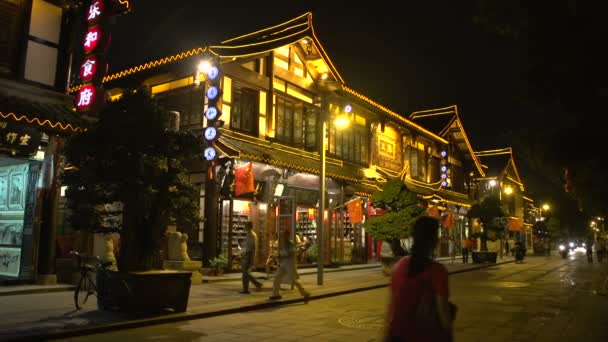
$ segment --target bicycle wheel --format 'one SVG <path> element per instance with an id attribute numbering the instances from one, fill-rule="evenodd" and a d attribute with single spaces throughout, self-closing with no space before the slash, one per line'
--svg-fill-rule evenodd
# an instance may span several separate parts
<path id="1" fill-rule="evenodd" d="M 86 276 L 81 277 L 78 285 L 75 292 L 74 297 L 75 304 L 77 309 L 82 309 L 86 303 L 90 295 L 94 293 L 95 286 L 87 274 Z"/>

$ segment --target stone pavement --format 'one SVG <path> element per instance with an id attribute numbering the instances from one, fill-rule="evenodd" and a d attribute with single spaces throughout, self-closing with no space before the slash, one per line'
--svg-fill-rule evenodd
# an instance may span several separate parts
<path id="1" fill-rule="evenodd" d="M 187 312 L 144 318 L 136 318 L 113 312 L 97 310 L 94 297 L 83 310 L 74 310 L 72 285 L 41 286 L 27 285 L 15 287 L 0 287 L 0 306 L 3 319 L 0 323 L 0 341 L 62 338 L 163 323 L 174 322 L 254 310 L 304 301 L 296 291 L 283 284 L 282 294 L 283 299 L 279 301 L 268 301 L 272 286 L 271 280 L 264 280 L 264 286 L 261 291 L 253 291 L 249 294 L 241 294 L 240 272 L 219 277 L 204 277 L 205 284 L 191 286 Z M 388 284 L 389 278 L 382 274 L 380 263 L 345 266 L 337 268 L 325 268 L 323 286 L 317 285 L 316 268 L 298 270 L 302 284 L 312 294 L 311 300 L 383 287 Z M 452 264 L 445 259 L 441 260 L 452 274 L 491 266 L 494 264 Z M 512 262 L 512 258 L 504 258 L 497 263 Z M 266 274 L 253 273 L 261 277 Z"/>

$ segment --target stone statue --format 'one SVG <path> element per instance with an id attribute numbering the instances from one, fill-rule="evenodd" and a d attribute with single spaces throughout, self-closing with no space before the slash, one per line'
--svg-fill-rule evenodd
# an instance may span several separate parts
<path id="1" fill-rule="evenodd" d="M 202 266 L 202 261 L 192 261 L 188 255 L 187 244 L 188 235 L 177 231 L 175 226 L 168 226 L 166 234 L 167 246 L 167 260 L 163 260 L 163 268 L 170 270 L 177 270 L 188 271 L 192 273 L 191 278 L 191 285 L 198 285 L 202 284 L 202 273 L 199 271 Z"/>
<path id="2" fill-rule="evenodd" d="M 168 260 L 177 261 L 189 261 L 191 260 L 188 255 L 187 246 L 187 242 L 188 236 L 187 234 L 175 231 L 168 231 L 167 234 Z"/>
<path id="3" fill-rule="evenodd" d="M 111 270 L 115 270 L 117 269 L 116 260 L 114 252 L 114 240 L 112 236 L 112 234 L 106 234 L 105 237 L 105 251 L 104 260 L 110 262 L 112 262 L 112 265 L 107 268 Z"/>

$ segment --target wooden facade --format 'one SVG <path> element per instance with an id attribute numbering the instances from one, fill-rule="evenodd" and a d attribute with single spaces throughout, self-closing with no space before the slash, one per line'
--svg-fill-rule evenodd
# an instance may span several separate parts
<path id="1" fill-rule="evenodd" d="M 472 193 L 472 179 L 484 176 L 484 171 L 467 138 L 455 106 L 410 114 L 397 113 L 349 87 L 333 64 L 315 34 L 312 23 L 312 14 L 307 13 L 287 22 L 212 45 L 181 52 L 106 76 L 105 85 L 111 96 L 118 96 L 126 89 L 135 85 L 147 85 L 162 109 L 180 112 L 181 128 L 201 132 L 206 125 L 204 96 L 205 82 L 198 82 L 195 69 L 199 60 L 212 57 L 220 61 L 223 93 L 221 105 L 223 126 L 217 145 L 222 160 L 211 165 L 211 172 L 222 175 L 249 162 L 253 162 L 257 197 L 237 198 L 216 185 L 208 188 L 208 164 L 192 168 L 192 180 L 202 186 L 201 202 L 207 209 L 205 223 L 189 232 L 194 251 L 196 242 L 205 241 L 198 257 L 205 259 L 224 252 L 236 261 L 243 234 L 238 228 L 242 221 L 255 218 L 254 227 L 261 238 L 262 254 L 257 263 L 261 267 L 270 251 L 277 219 L 275 212 L 277 184 L 285 187 L 282 195 L 293 196 L 297 201 L 294 217 L 297 232 L 310 239 L 315 237 L 317 212 L 321 137 L 325 140 L 327 153 L 328 227 L 324 260 L 328 263 L 364 262 L 369 255 L 365 249 L 369 242 L 360 224 L 351 225 L 344 204 L 354 198 L 362 198 L 367 206 L 368 198 L 388 179 L 401 179 L 407 186 L 441 209 L 443 213 L 454 212 L 459 219 L 459 235 L 464 231 L 464 215 L 475 199 Z M 451 178 L 448 186 L 442 186 L 440 167 L 441 151 L 447 151 Z M 344 113 L 345 105 L 353 107 L 349 115 L 350 126 L 343 131 L 332 125 L 333 120 Z M 448 112 L 446 125 L 439 127 L 428 125 L 422 114 L 439 114 Z M 326 135 L 320 134 L 323 120 L 329 123 Z M 302 255 L 301 263 L 312 262 Z M 70 91 L 78 90 L 78 85 L 74 85 Z"/>

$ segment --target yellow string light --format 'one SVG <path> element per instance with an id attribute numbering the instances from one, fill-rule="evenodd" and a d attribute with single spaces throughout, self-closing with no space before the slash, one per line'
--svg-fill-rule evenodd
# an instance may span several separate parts
<path id="1" fill-rule="evenodd" d="M 346 92 L 349 93 L 362 100 L 381 110 L 409 126 L 415 128 L 420 131 L 423 132 L 441 142 L 446 143 L 447 145 L 448 141 L 431 132 L 409 120 L 405 118 L 397 113 L 378 103 L 350 88 L 345 85 L 342 85 L 342 89 Z"/>
<path id="2" fill-rule="evenodd" d="M 16 121 L 21 121 L 23 120 L 30 124 L 36 123 L 40 126 L 48 126 L 54 129 L 58 127 L 62 130 L 69 130 L 73 132 L 82 132 L 83 130 L 82 128 L 73 126 L 72 124 L 63 124 L 59 122 L 52 123 L 50 120 L 46 119 L 42 121 L 36 117 L 30 119 L 28 116 L 24 115 L 17 116 L 15 113 L 10 112 L 6 114 L 0 112 L 0 116 L 5 119 L 12 118 Z"/>
<path id="3" fill-rule="evenodd" d="M 509 155 L 510 158 L 509 161 L 513 167 L 517 179 L 510 178 L 507 174 L 507 178 L 517 183 L 520 187 L 521 191 L 525 191 L 525 185 L 521 182 L 521 178 L 516 165 L 513 152 L 512 147 L 505 147 L 507 148 L 489 150 L 481 151 L 476 151 L 475 154 L 478 157 L 483 157 L 503 155 Z M 508 165 L 508 163 L 505 167 L 505 170 Z"/>

